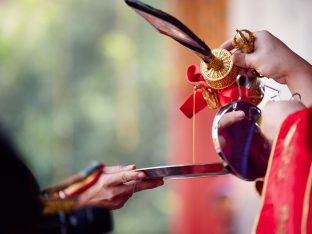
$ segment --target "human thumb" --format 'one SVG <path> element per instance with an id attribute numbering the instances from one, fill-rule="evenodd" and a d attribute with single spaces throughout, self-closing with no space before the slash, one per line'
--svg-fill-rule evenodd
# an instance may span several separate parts
<path id="1" fill-rule="evenodd" d="M 250 63 L 250 55 L 245 53 L 237 52 L 233 54 L 233 63 L 237 66 L 243 68 L 252 68 L 251 64 Z"/>

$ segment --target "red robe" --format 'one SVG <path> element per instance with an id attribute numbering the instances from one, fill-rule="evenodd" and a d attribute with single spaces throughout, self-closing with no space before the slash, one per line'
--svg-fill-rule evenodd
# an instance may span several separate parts
<path id="1" fill-rule="evenodd" d="M 270 160 L 265 179 L 262 197 L 262 206 L 253 232 L 259 234 L 278 233 L 284 233 L 295 234 L 300 233 L 304 234 L 312 233 L 312 168 L 311 164 L 312 158 L 312 107 L 295 113 L 287 117 L 282 125 L 271 154 Z"/>

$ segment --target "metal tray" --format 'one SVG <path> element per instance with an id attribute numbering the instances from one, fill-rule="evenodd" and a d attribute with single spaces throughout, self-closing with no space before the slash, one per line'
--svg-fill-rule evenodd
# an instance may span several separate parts
<path id="1" fill-rule="evenodd" d="M 194 164 L 174 165 L 162 166 L 156 167 L 142 168 L 135 170 L 138 171 L 143 171 L 147 176 L 148 177 L 144 179 L 149 179 L 172 178 L 186 178 L 205 177 L 217 175 L 221 175 L 228 174 L 228 170 L 224 167 L 222 163 L 210 163 L 208 164 Z"/>

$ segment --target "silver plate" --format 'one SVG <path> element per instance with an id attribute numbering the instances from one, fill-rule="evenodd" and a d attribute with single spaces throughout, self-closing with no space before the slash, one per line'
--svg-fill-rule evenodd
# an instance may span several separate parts
<path id="1" fill-rule="evenodd" d="M 192 164 L 176 165 L 172 165 L 155 167 L 143 168 L 137 169 L 137 171 L 143 171 L 147 176 L 146 180 L 147 179 L 173 178 L 184 178 L 205 177 L 217 175 L 221 175 L 228 174 L 228 170 L 224 167 L 222 163 L 210 163 L 208 164 Z"/>

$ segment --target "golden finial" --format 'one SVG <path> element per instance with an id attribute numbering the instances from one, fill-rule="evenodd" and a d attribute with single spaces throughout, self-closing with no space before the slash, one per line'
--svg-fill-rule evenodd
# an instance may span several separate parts
<path id="1" fill-rule="evenodd" d="M 210 89 L 206 89 L 202 84 L 199 84 L 193 87 L 195 91 L 201 88 L 203 97 L 206 102 L 209 109 L 215 109 L 220 107 L 220 103 L 219 101 L 217 92 L 215 92 Z"/>
<path id="2" fill-rule="evenodd" d="M 254 48 L 254 42 L 255 38 L 252 32 L 248 30 L 245 29 L 241 30 L 236 29 L 236 33 L 233 38 L 233 44 L 235 47 L 236 48 L 241 50 L 241 51 L 245 53 L 249 53 L 253 52 Z"/>

